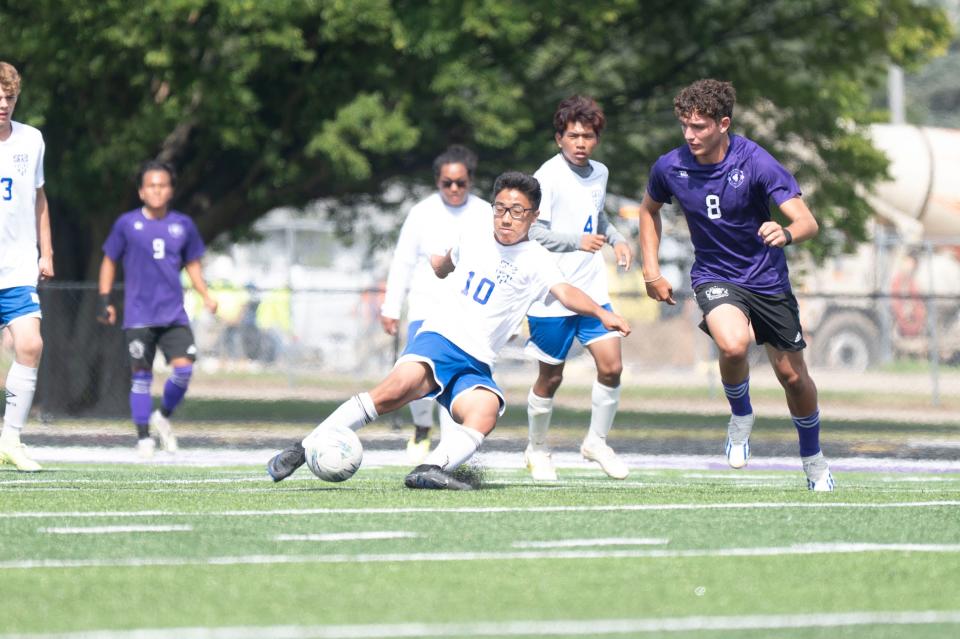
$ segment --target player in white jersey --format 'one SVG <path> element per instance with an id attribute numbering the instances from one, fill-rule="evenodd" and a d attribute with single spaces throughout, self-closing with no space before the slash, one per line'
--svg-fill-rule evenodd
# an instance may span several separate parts
<path id="1" fill-rule="evenodd" d="M 592 98 L 576 95 L 561 101 L 554 115 L 555 140 L 561 152 L 542 165 L 534 175 L 540 182 L 543 194 L 538 221 L 531 228 L 530 236 L 552 252 L 567 281 L 585 291 L 598 304 L 611 311 L 605 263 L 600 250 L 606 242 L 613 247 L 619 267 L 629 269 L 633 260 L 631 245 L 607 219 L 604 209 L 608 170 L 603 164 L 590 159 L 605 125 L 605 114 Z M 595 361 L 597 376 L 592 389 L 592 408 L 590 426 L 581 446 L 581 454 L 588 460 L 597 462 L 610 477 L 624 480 L 630 471 L 606 442 L 619 402 L 622 365 L 620 334 L 607 329 L 592 317 L 580 315 L 553 300 L 533 303 L 528 314 L 530 337 L 525 351 L 539 361 L 539 375 L 528 395 L 529 442 L 525 452 L 526 465 L 534 480 L 555 481 L 557 477 L 546 440 L 552 414 L 554 397 L 561 383 L 566 359 L 575 337 L 589 352 Z"/>
<path id="2" fill-rule="evenodd" d="M 345 426 L 357 430 L 383 414 L 399 409 L 417 398 L 434 397 L 449 410 L 457 423 L 442 431 L 439 445 L 405 478 L 405 484 L 411 488 L 448 489 L 470 489 L 473 485 L 457 480 L 449 474 L 476 452 L 487 434 L 492 431 L 505 406 L 504 395 L 492 378 L 491 370 L 500 351 L 535 300 L 553 296 L 573 311 L 598 318 L 606 328 L 628 334 L 630 329 L 624 319 L 596 304 L 587 294 L 566 282 L 548 252 L 536 242 L 528 241 L 528 231 L 537 216 L 541 190 L 535 177 L 511 171 L 498 177 L 494 185 L 493 228 L 491 234 L 490 221 L 465 229 L 458 244 L 444 253 L 431 256 L 431 264 L 438 277 L 452 280 L 437 314 L 429 316 L 390 374 L 368 393 L 359 393 L 342 404 L 304 440 L 325 429 Z M 305 462 L 304 446 L 300 442 L 276 455 L 268 464 L 268 472 L 276 482 L 287 477 Z"/>
<path id="3" fill-rule="evenodd" d="M 21 80 L 17 70 L 10 64 L 0 61 L 0 329 L 7 327 L 13 339 L 14 358 L 5 381 L 6 406 L 0 440 L 0 464 L 9 464 L 24 472 L 41 471 L 40 465 L 28 457 L 20 438 L 35 394 L 38 369 L 43 347 L 40 329 L 41 311 L 36 287 L 39 279 L 48 279 L 54 276 L 53 255 L 48 204 L 44 189 L 43 159 L 45 146 L 41 133 L 36 129 L 11 119 L 20 94 Z"/>
<path id="4" fill-rule="evenodd" d="M 406 297 L 408 326 L 406 343 L 410 342 L 419 330 L 424 320 L 433 313 L 447 283 L 435 276 L 429 261 L 431 245 L 452 246 L 459 236 L 459 230 L 469 218 L 478 218 L 486 222 L 489 214 L 489 203 L 470 193 L 476 162 L 476 155 L 464 146 L 453 145 L 434 160 L 433 167 L 437 191 L 412 207 L 403 224 L 388 275 L 384 302 L 381 309 L 381 324 L 389 335 L 396 336 L 403 304 Z M 430 432 L 433 425 L 433 413 L 435 402 L 429 399 L 413 400 L 409 405 L 415 429 L 406 447 L 409 461 L 416 465 L 423 461 L 430 449 Z M 441 430 L 453 422 L 449 414 L 442 406 L 439 410 Z"/>

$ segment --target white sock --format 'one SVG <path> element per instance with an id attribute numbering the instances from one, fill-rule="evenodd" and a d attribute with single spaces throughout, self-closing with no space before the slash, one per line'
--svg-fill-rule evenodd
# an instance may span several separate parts
<path id="1" fill-rule="evenodd" d="M 551 421 L 554 399 L 537 396 L 531 388 L 528 394 L 528 420 L 529 440 L 531 448 L 535 450 L 546 450 L 546 437 Z"/>
<path id="2" fill-rule="evenodd" d="M 619 402 L 620 394 L 620 387 L 613 388 L 606 386 L 595 380 L 592 389 L 592 408 L 591 419 L 588 436 L 604 442 L 612 426 Z"/>
<path id="3" fill-rule="evenodd" d="M 433 427 L 433 411 L 435 403 L 433 399 L 418 399 L 409 403 L 409 407 L 414 425 L 418 427 Z"/>
<path id="4" fill-rule="evenodd" d="M 473 429 L 456 424 L 451 424 L 442 434 L 441 440 L 435 449 L 428 454 L 423 463 L 429 465 L 437 465 L 443 469 L 452 471 L 468 460 L 478 450 L 484 439 L 484 435 Z"/>
<path id="5" fill-rule="evenodd" d="M 9 370 L 5 385 L 7 395 L 2 436 L 5 441 L 12 441 L 19 443 L 20 433 L 24 426 L 31 408 L 36 388 L 38 369 L 25 366 L 14 361 Z"/>
<path id="6" fill-rule="evenodd" d="M 368 393 L 361 393 L 352 397 L 343 403 L 311 432 L 304 440 L 305 441 L 323 429 L 340 426 L 344 426 L 356 431 L 373 421 L 379 416 Z"/>
<path id="7" fill-rule="evenodd" d="M 442 406 L 438 405 L 439 419 L 440 430 L 442 439 L 444 435 L 450 428 L 459 426 L 447 409 Z"/>

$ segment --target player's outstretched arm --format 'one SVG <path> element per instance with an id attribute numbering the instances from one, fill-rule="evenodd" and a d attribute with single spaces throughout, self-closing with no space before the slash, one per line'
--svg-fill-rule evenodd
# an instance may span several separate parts
<path id="1" fill-rule="evenodd" d="M 798 196 L 785 201 L 780 205 L 780 209 L 791 222 L 786 226 L 782 226 L 777 222 L 772 220 L 766 222 L 759 227 L 758 234 L 766 245 L 781 248 L 792 243 L 797 243 L 815 237 L 818 233 L 819 228 L 816 220 L 803 200 Z"/>
<path id="2" fill-rule="evenodd" d="M 660 214 L 662 203 L 656 201 L 646 192 L 639 208 L 638 218 L 639 226 L 639 246 L 641 254 L 641 262 L 646 291 L 649 297 L 673 305 L 677 304 L 672 296 L 672 284 L 661 274 L 659 262 L 659 248 L 662 231 L 662 224 Z"/>
<path id="3" fill-rule="evenodd" d="M 431 255 L 430 259 L 430 263 L 437 277 L 441 279 L 445 278 L 456 268 L 452 256 L 452 249 L 447 251 L 444 255 Z"/>
<path id="4" fill-rule="evenodd" d="M 567 308 L 579 314 L 595 317 L 601 321 L 606 329 L 619 331 L 624 336 L 630 335 L 631 330 L 627 321 L 617 314 L 603 308 L 579 288 L 564 282 L 550 287 L 550 293 Z"/>

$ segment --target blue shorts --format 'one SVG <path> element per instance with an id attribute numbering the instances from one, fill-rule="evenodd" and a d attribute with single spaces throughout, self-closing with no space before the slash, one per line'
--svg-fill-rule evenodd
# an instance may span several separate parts
<path id="1" fill-rule="evenodd" d="M 558 365 L 564 363 L 575 337 L 582 345 L 586 346 L 597 341 L 620 336 L 619 332 L 606 329 L 600 321 L 594 317 L 578 315 L 556 317 L 539 317 L 527 316 L 530 335 L 525 348 L 527 354 L 544 363 Z M 611 304 L 604 304 L 603 308 L 612 312 Z"/>
<path id="2" fill-rule="evenodd" d="M 0 290 L 0 328 L 4 327 L 14 320 L 25 316 L 41 318 L 41 312 L 37 290 L 35 286 L 20 286 Z"/>
<path id="3" fill-rule="evenodd" d="M 490 367 L 467 353 L 438 333 L 427 331 L 416 334 L 396 363 L 409 362 L 421 362 L 430 366 L 435 381 L 440 388 L 424 396 L 434 399 L 449 411 L 459 394 L 478 388 L 485 388 L 498 396 L 499 406 L 498 416 L 502 415 L 505 409 L 505 399 L 502 391 L 493 380 Z"/>
<path id="4" fill-rule="evenodd" d="M 415 320 L 410 322 L 408 326 L 407 337 L 406 343 L 409 344 L 411 343 L 422 325 L 424 320 Z"/>

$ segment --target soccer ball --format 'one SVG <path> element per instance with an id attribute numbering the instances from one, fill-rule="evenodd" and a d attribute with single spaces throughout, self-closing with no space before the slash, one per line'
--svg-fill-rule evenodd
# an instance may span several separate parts
<path id="1" fill-rule="evenodd" d="M 330 482 L 342 482 L 352 477 L 361 465 L 363 450 L 362 444 L 354 431 L 347 427 L 332 427 L 310 436 L 304 443 L 307 465 L 314 474 L 322 480 Z"/>

